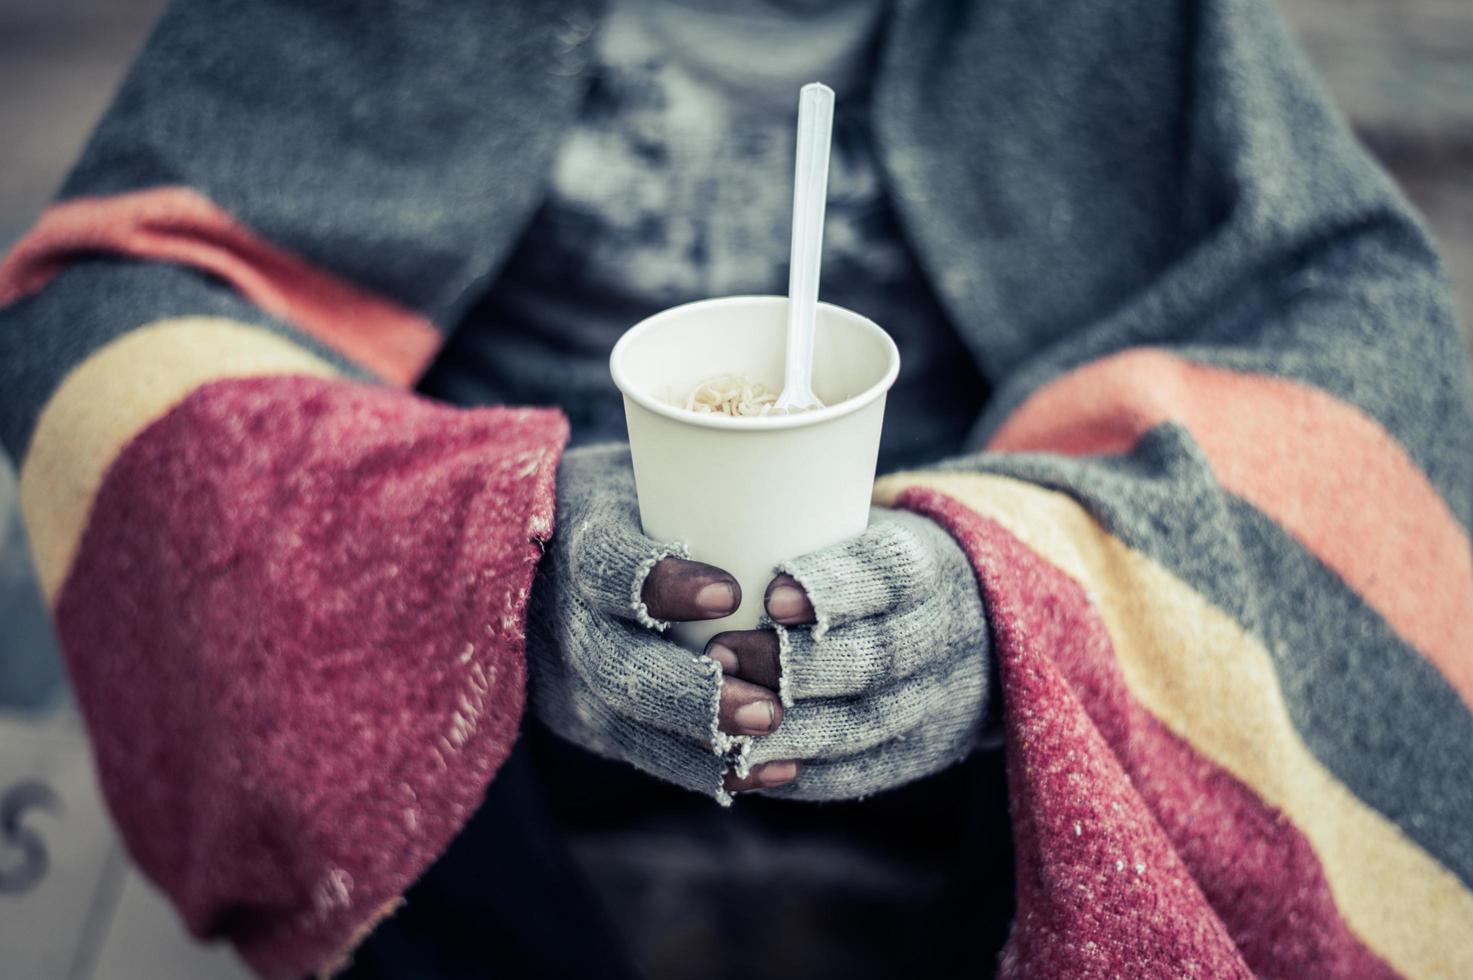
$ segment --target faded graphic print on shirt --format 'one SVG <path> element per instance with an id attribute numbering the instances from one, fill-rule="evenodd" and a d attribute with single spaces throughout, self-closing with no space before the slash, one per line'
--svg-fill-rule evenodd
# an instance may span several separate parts
<path id="1" fill-rule="evenodd" d="M 438 392 L 460 400 L 561 404 L 571 417 L 576 442 L 623 437 L 623 409 L 607 373 L 607 355 L 617 337 L 637 320 L 674 304 L 713 296 L 786 292 L 797 91 L 804 82 L 820 77 L 838 91 L 825 237 L 822 298 L 870 316 L 891 332 L 902 350 L 903 372 L 891 399 L 883 453 L 887 467 L 924 461 L 954 450 L 980 406 L 984 386 L 919 272 L 888 203 L 869 132 L 867 73 L 883 4 L 867 1 L 741 10 L 666 2 L 617 3 L 599 35 L 600 61 L 580 120 L 566 137 L 552 173 L 547 200 L 492 291 L 451 343 L 458 365 L 443 357 L 432 380 Z"/>

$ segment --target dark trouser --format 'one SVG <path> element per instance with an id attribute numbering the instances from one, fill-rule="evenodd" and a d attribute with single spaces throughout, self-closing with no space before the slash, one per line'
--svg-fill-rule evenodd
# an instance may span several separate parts
<path id="1" fill-rule="evenodd" d="M 536 784 L 525 738 L 519 742 L 489 788 L 486 799 L 450 847 L 407 894 L 404 906 L 379 926 L 356 952 L 352 966 L 340 976 L 354 980 L 447 980 L 540 977 L 634 978 L 627 955 L 614 940 L 606 917 L 587 884 L 571 864 Z"/>
<path id="2" fill-rule="evenodd" d="M 729 811 L 573 749 L 538 729 L 524 735 L 490 787 L 486 800 L 453 844 L 406 896 L 406 904 L 362 944 L 345 976 L 351 980 L 454 980 L 495 977 L 631 978 L 649 971 L 673 976 L 767 978 L 827 976 L 990 976 L 1012 916 L 1012 858 L 1000 753 L 981 754 L 947 773 L 865 802 L 816 806 L 746 797 Z M 570 839 L 587 856 L 643 846 L 654 839 L 657 851 L 722 850 L 730 840 L 741 854 L 723 869 L 679 880 L 640 881 L 640 857 L 599 863 L 597 889 L 569 854 Z M 915 886 L 884 880 L 890 869 L 920 867 Z M 766 880 L 746 877 L 745 868 L 776 863 L 779 869 Z M 789 857 L 805 864 L 797 873 L 782 870 Z M 834 880 L 816 885 L 831 869 Z"/>

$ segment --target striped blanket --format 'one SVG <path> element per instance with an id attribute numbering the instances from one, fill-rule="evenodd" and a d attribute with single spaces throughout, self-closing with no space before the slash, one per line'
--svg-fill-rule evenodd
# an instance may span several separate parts
<path id="1" fill-rule="evenodd" d="M 884 36 L 874 94 L 876 148 L 905 230 L 993 392 L 968 456 L 880 480 L 875 500 L 928 515 L 950 530 L 973 560 L 999 661 L 1017 863 L 1017 918 L 1000 967 L 1006 976 L 1473 976 L 1473 383 L 1437 257 L 1417 221 L 1332 112 L 1265 0 L 1201 0 L 1171 5 L 898 0 Z M 528 224 L 558 140 L 582 98 L 596 3 L 311 4 L 185 0 L 167 12 L 54 205 L 0 265 L 0 437 L 18 461 L 30 545 L 96 750 L 102 789 L 132 855 L 199 936 L 227 936 L 264 977 L 332 970 L 454 838 L 510 749 L 522 710 L 525 599 L 552 520 L 552 490 L 567 425 L 549 408 L 464 409 L 423 400 L 409 390 Z"/>

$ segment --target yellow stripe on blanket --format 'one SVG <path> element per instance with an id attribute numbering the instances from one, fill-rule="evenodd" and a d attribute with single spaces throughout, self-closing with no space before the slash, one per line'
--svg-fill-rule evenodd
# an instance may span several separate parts
<path id="1" fill-rule="evenodd" d="M 942 493 L 999 524 L 1082 586 L 1105 622 L 1129 693 L 1172 731 L 1287 815 L 1313 847 L 1344 921 L 1366 945 L 1403 974 L 1413 977 L 1473 977 L 1473 895 L 1440 863 L 1404 835 L 1396 825 L 1358 799 L 1316 759 L 1293 725 L 1268 651 L 1229 616 L 1161 566 L 1111 535 L 1069 496 L 1016 480 L 983 474 L 923 473 L 891 475 L 876 484 L 876 503 L 891 503 L 905 489 L 918 485 Z"/>
<path id="2" fill-rule="evenodd" d="M 41 588 L 49 604 L 54 601 L 66 577 L 106 470 L 126 445 L 135 436 L 203 384 L 224 378 L 290 374 L 330 376 L 338 374 L 331 365 L 277 334 L 225 318 L 193 317 L 158 321 L 125 334 L 94 352 L 65 377 L 42 411 L 20 473 L 20 503 Z"/>

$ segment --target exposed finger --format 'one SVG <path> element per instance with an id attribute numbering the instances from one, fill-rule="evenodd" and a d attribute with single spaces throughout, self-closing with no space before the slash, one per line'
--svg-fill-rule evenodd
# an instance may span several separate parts
<path id="1" fill-rule="evenodd" d="M 729 734 L 744 735 L 767 735 L 777 730 L 782 721 L 782 708 L 776 695 L 768 689 L 737 678 L 725 677 L 723 681 L 720 694 L 718 714 L 718 726 L 720 730 Z"/>
<path id="2" fill-rule="evenodd" d="M 963 552 L 943 529 L 933 521 L 915 514 L 876 508 L 866 531 L 858 537 L 784 563 L 781 569 L 800 584 L 816 614 L 817 633 L 865 618 L 892 614 L 935 598 L 938 590 L 959 583 L 976 592 L 975 575 Z M 775 621 L 788 623 L 769 611 Z"/>
<path id="3" fill-rule="evenodd" d="M 720 664 L 727 677 L 735 677 L 761 685 L 775 692 L 779 690 L 781 671 L 778 636 L 772 629 L 729 631 L 718 634 L 709 641 L 705 651 L 706 655 Z"/>
<path id="4" fill-rule="evenodd" d="M 800 767 L 799 763 L 793 760 L 772 761 L 752 768 L 746 778 L 738 778 L 734 771 L 728 771 L 724 779 L 724 786 L 727 791 L 734 793 L 757 789 L 772 788 L 790 783 L 798 774 Z"/>
<path id="5" fill-rule="evenodd" d="M 735 578 L 720 568 L 706 563 L 668 556 L 659 561 L 646 577 L 640 595 L 652 618 L 673 621 L 695 621 L 721 618 L 734 612 L 741 602 L 741 589 Z"/>
<path id="6" fill-rule="evenodd" d="M 786 574 L 780 574 L 772 580 L 767 589 L 764 600 L 767 613 L 774 621 L 788 626 L 809 624 L 815 622 L 814 607 L 807 593 L 793 576 Z"/>

